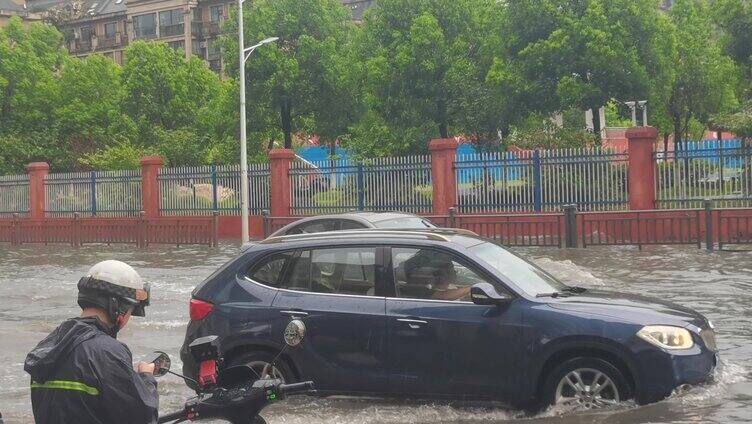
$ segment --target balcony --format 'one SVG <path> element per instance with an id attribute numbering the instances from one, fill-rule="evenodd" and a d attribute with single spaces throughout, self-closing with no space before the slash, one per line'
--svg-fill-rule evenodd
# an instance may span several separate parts
<path id="1" fill-rule="evenodd" d="M 157 28 L 151 28 L 151 32 L 147 30 L 141 31 L 142 32 L 136 31 L 134 35 L 134 39 L 140 40 L 144 40 L 153 39 L 157 38 L 156 29 Z"/>
<path id="2" fill-rule="evenodd" d="M 128 41 L 125 35 L 120 33 L 116 33 L 113 37 L 103 37 L 99 39 L 98 46 L 99 49 L 106 49 L 124 46 L 127 45 Z"/>
<path id="3" fill-rule="evenodd" d="M 91 52 L 93 50 L 92 39 L 77 39 L 73 44 L 72 54 L 74 54 Z"/>
<path id="4" fill-rule="evenodd" d="M 184 23 L 179 23 L 181 24 L 177 24 L 160 26 L 160 37 L 164 38 L 165 37 L 169 37 L 176 36 L 184 34 Z"/>
<path id="5" fill-rule="evenodd" d="M 208 37 L 211 36 L 218 35 L 220 32 L 221 26 L 221 22 L 206 22 L 208 23 L 204 23 L 204 35 Z"/>
<path id="6" fill-rule="evenodd" d="M 220 34 L 221 26 L 221 22 L 212 22 L 192 21 L 192 35 L 197 38 L 210 38 Z"/>

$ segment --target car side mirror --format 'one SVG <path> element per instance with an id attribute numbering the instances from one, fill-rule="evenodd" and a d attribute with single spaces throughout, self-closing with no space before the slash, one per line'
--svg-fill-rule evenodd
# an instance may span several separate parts
<path id="1" fill-rule="evenodd" d="M 471 298 L 474 303 L 480 305 L 497 305 L 505 303 L 513 299 L 508 295 L 497 291 L 496 287 L 489 283 L 477 283 L 471 287 Z"/>

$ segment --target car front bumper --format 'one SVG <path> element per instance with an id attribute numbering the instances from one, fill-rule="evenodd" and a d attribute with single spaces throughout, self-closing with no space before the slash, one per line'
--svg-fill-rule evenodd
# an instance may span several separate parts
<path id="1" fill-rule="evenodd" d="M 696 344 L 692 348 L 685 351 L 666 351 L 646 344 L 636 355 L 641 371 L 637 380 L 635 397 L 638 403 L 642 404 L 656 402 L 669 396 L 676 388 L 686 384 L 699 384 L 712 380 L 718 359 L 716 353 L 702 345 Z"/>

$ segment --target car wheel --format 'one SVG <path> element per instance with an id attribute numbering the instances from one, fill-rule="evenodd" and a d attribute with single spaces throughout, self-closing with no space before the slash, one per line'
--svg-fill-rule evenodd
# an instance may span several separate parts
<path id="1" fill-rule="evenodd" d="M 543 389 L 543 398 L 544 406 L 556 405 L 568 409 L 578 410 L 585 409 L 595 409 L 613 406 L 631 397 L 630 387 L 624 375 L 611 363 L 602 359 L 587 357 L 580 357 L 567 360 L 553 369 L 546 380 Z"/>
<path id="2" fill-rule="evenodd" d="M 249 366 L 254 372 L 259 379 L 267 378 L 278 379 L 288 383 L 295 380 L 293 372 L 285 361 L 281 358 L 277 358 L 276 363 L 272 364 L 276 356 L 264 351 L 253 351 L 241 355 L 230 361 L 230 366 L 245 365 Z"/>

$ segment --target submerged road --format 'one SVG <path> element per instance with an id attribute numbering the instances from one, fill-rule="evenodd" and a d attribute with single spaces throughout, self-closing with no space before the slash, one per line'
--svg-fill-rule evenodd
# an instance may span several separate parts
<path id="1" fill-rule="evenodd" d="M 716 326 L 721 359 L 715 383 L 690 389 L 659 403 L 642 407 L 627 405 L 614 410 L 560 416 L 555 409 L 527 418 L 519 412 L 490 407 L 459 407 L 443 404 L 419 404 L 379 400 L 294 398 L 268 408 L 263 414 L 269 423 L 309 424 L 328 423 L 461 423 L 520 421 L 542 423 L 739 423 L 752 422 L 752 252 L 709 252 L 686 247 L 653 247 L 642 251 L 629 247 L 605 247 L 571 250 L 534 248 L 518 250 L 567 283 L 649 295 L 673 301 L 696 309 L 710 318 Z M 32 423 L 27 375 L 23 370 L 23 361 L 27 352 L 63 320 L 79 313 L 76 303 L 76 283 L 89 266 L 103 259 L 118 259 L 130 263 L 151 283 L 155 297 L 145 319 L 135 318 L 119 337 L 131 347 L 136 361 L 156 349 L 164 350 L 172 356 L 175 369 L 181 368 L 177 353 L 183 338 L 188 315 L 188 301 L 192 288 L 215 269 L 235 254 L 237 246 L 225 245 L 217 249 L 188 247 L 139 250 L 128 247 L 88 247 L 73 249 L 66 246 L 34 246 L 12 247 L 3 244 L 0 248 L 0 382 L 0 410 L 6 423 Z M 161 408 L 164 412 L 174 410 L 191 393 L 177 377 L 167 376 L 160 379 Z"/>

